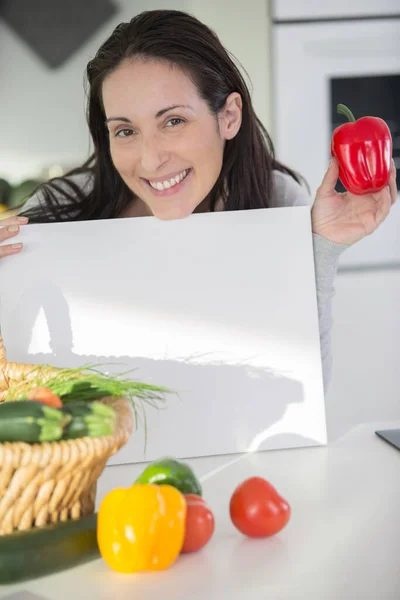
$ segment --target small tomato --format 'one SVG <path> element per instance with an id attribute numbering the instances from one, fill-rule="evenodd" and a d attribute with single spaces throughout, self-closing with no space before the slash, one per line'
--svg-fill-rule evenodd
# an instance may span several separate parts
<path id="1" fill-rule="evenodd" d="M 230 501 L 230 515 L 232 522 L 237 529 L 246 536 L 254 538 L 261 537 L 268 537 L 274 535 L 284 528 L 290 519 L 291 511 L 290 507 L 286 500 L 281 497 L 273 486 L 267 481 L 260 477 L 253 477 L 246 480 L 235 489 Z"/>
<path id="2" fill-rule="evenodd" d="M 30 390 L 27 394 L 27 399 L 31 401 L 35 401 L 48 406 L 58 408 L 62 408 L 63 404 L 59 396 L 52 392 L 49 388 L 45 387 L 37 387 Z"/>
<path id="3" fill-rule="evenodd" d="M 184 494 L 187 505 L 185 537 L 181 553 L 188 553 L 197 551 L 206 545 L 213 535 L 215 527 L 215 522 L 213 513 L 203 498 L 195 494 Z"/>

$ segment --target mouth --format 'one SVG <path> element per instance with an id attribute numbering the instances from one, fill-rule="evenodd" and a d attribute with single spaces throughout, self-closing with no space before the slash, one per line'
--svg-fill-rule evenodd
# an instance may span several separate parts
<path id="1" fill-rule="evenodd" d="M 154 181 L 143 179 L 147 187 L 155 196 L 162 197 L 168 197 L 173 195 L 181 191 L 186 184 L 192 173 L 192 168 L 189 168 L 182 171 L 171 178 L 161 181 L 154 182 Z"/>

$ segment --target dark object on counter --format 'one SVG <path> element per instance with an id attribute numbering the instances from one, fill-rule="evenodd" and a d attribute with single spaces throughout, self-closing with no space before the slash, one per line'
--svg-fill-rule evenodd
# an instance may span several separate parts
<path id="1" fill-rule="evenodd" d="M 379 430 L 375 432 L 379 437 L 385 441 L 390 444 L 398 450 L 400 450 L 400 429 L 391 429 L 389 430 Z"/>
<path id="2" fill-rule="evenodd" d="M 97 541 L 97 513 L 77 520 L 54 524 L 2 536 L 0 534 L 0 584 L 8 584 L 33 579 L 58 572 L 90 561 L 100 557 Z"/>

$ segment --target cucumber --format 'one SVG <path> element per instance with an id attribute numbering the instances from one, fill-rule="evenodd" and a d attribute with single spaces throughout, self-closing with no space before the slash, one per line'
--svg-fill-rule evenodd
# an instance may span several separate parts
<path id="1" fill-rule="evenodd" d="M 77 381 L 72 383 L 68 392 L 58 394 L 62 401 L 64 405 L 75 403 L 77 397 L 84 397 L 88 401 L 99 399 L 110 395 L 109 391 L 100 389 L 96 385 L 92 385 L 92 381 Z"/>
<path id="2" fill-rule="evenodd" d="M 36 578 L 47 575 L 82 564 L 100 557 L 97 541 L 97 513 L 92 515 L 62 523 L 52 524 L 22 532 L 18 532 L 8 535 L 0 536 L 0 584 L 8 584 Z"/>
<path id="3" fill-rule="evenodd" d="M 74 417 L 63 432 L 63 438 L 64 440 L 80 438 L 89 436 L 89 430 L 88 426 L 84 420 L 80 417 Z"/>
<path id="4" fill-rule="evenodd" d="M 66 427 L 63 433 L 63 439 L 74 439 L 87 436 L 90 437 L 99 437 L 113 434 L 115 430 L 116 414 L 113 408 L 99 402 L 75 402 L 63 407 L 63 412 L 72 417 L 71 421 Z"/>
<path id="5" fill-rule="evenodd" d="M 56 408 L 46 406 L 38 402 L 26 400 L 20 401 L 12 401 L 0 403 L 0 442 L 22 442 L 33 443 L 55 441 L 61 439 L 64 428 L 71 420 L 71 416 Z"/>
<path id="6" fill-rule="evenodd" d="M 69 414 L 74 417 L 75 416 L 80 416 L 84 417 L 88 415 L 97 415 L 102 417 L 114 419 L 115 417 L 115 410 L 111 407 L 103 403 L 95 401 L 89 402 L 79 401 L 70 403 L 62 409 L 64 413 Z"/>

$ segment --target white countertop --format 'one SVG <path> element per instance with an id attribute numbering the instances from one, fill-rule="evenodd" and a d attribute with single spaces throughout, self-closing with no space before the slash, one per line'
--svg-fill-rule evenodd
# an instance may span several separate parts
<path id="1" fill-rule="evenodd" d="M 216 526 L 214 536 L 207 546 L 196 554 L 181 556 L 169 570 L 159 573 L 121 575 L 114 572 L 100 559 L 68 571 L 22 584 L 0 587 L 0 598 L 26 599 L 69 600 L 74 597 L 89 600 L 119 600 L 135 598 L 139 600 L 243 600 L 247 599 L 294 600 L 398 600 L 400 596 L 400 452 L 376 436 L 375 429 L 400 428 L 400 421 L 361 424 L 328 446 L 274 451 L 236 456 L 225 456 L 197 459 L 189 461 L 202 481 L 204 496 L 214 511 Z M 230 495 L 238 483 L 253 475 L 263 476 L 271 482 L 292 506 L 292 517 L 286 528 L 275 537 L 263 540 L 250 540 L 241 535 L 230 522 L 228 508 Z M 98 504 L 107 492 L 118 486 L 129 486 L 144 466 L 140 465 L 108 466 L 99 481 Z M 15 594 L 22 591 L 29 592 L 26 596 Z"/>

